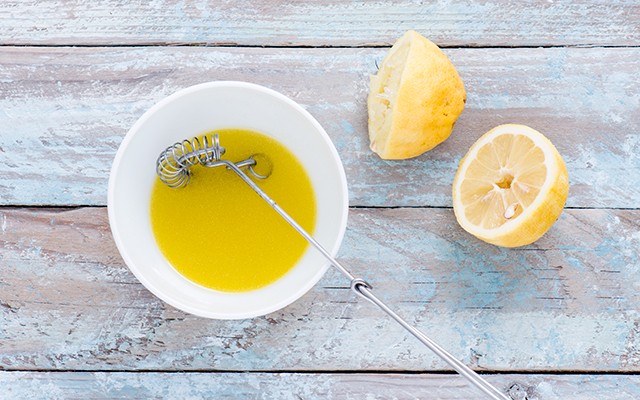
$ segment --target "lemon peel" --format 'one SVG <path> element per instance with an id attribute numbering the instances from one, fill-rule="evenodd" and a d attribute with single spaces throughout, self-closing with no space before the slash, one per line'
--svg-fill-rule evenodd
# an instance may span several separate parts
<path id="1" fill-rule="evenodd" d="M 405 159 L 418 156 L 440 144 L 449 137 L 466 101 L 466 94 L 463 82 L 448 57 L 433 43 L 415 31 L 409 30 L 390 49 L 376 74 L 371 76 L 368 100 L 368 121 L 370 148 L 383 159 Z"/>
<path id="2" fill-rule="evenodd" d="M 534 242 L 547 232 L 559 217 L 565 205 L 569 190 L 568 173 L 563 159 L 553 144 L 541 133 L 525 125 L 508 124 L 498 126 L 486 133 L 475 142 L 461 161 L 452 188 L 454 213 L 458 222 L 465 230 L 483 241 L 505 247 L 516 247 L 526 245 Z"/>

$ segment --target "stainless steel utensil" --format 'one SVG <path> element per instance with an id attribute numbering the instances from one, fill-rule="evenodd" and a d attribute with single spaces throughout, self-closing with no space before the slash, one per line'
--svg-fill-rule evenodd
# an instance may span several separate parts
<path id="1" fill-rule="evenodd" d="M 489 383 L 474 371 L 454 357 L 419 330 L 408 323 L 372 293 L 372 286 L 362 279 L 355 277 L 293 219 L 250 178 L 242 169 L 246 167 L 253 177 L 260 179 L 267 179 L 271 172 L 270 162 L 263 156 L 259 157 L 268 163 L 266 173 L 260 174 L 255 171 L 258 155 L 252 156 L 245 160 L 236 163 L 221 159 L 226 150 L 220 145 L 219 137 L 216 133 L 211 141 L 205 135 L 202 139 L 194 138 L 173 144 L 161 153 L 156 162 L 156 171 L 161 181 L 173 188 L 185 187 L 189 183 L 191 175 L 190 167 L 197 164 L 207 167 L 224 166 L 228 169 L 233 171 L 246 183 L 284 219 L 337 269 L 350 280 L 350 287 L 353 292 L 374 304 L 386 313 L 472 384 L 486 394 L 487 398 L 494 400 L 512 400 L 504 393 Z"/>

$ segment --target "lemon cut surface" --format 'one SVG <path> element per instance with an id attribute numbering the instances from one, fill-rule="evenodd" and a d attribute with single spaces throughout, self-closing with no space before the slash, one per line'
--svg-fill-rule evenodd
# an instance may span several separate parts
<path id="1" fill-rule="evenodd" d="M 454 66 L 445 54 L 433 43 L 414 31 L 407 31 L 392 47 L 385 57 L 376 75 L 371 75 L 368 102 L 368 123 L 370 148 L 383 159 L 405 159 L 418 156 L 438 145 L 448 138 L 458 117 L 462 112 L 466 99 L 466 94 L 463 83 Z"/>
<path id="2" fill-rule="evenodd" d="M 463 229 L 482 240 L 499 246 L 512 247 L 527 245 L 537 240 L 553 225 L 563 210 L 568 194 L 568 173 L 563 159 L 553 144 L 542 133 L 523 125 L 509 124 L 499 126 L 491 130 L 478 139 L 461 161 L 453 185 L 453 205 L 456 218 Z"/>

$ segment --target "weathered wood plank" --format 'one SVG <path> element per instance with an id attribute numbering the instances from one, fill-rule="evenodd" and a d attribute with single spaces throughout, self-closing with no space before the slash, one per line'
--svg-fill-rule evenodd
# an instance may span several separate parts
<path id="1" fill-rule="evenodd" d="M 56 210 L 0 208 L 0 369 L 17 370 L 71 369 L 76 370 L 341 370 L 438 371 L 448 367 L 372 305 L 357 300 L 340 274 L 331 270 L 310 292 L 291 306 L 262 318 L 232 322 L 201 319 L 168 307 L 144 289 L 122 263 L 109 235 L 106 212 L 103 208 Z M 456 356 L 478 370 L 597 371 L 640 371 L 640 315 L 636 307 L 640 300 L 640 210 L 566 210 L 552 230 L 533 246 L 510 250 L 487 245 L 467 235 L 458 226 L 450 209 L 351 209 L 348 231 L 339 258 L 357 275 L 369 280 L 377 294 Z"/>
<path id="2" fill-rule="evenodd" d="M 406 30 L 415 28 L 441 45 L 454 46 L 632 45 L 640 42 L 640 28 L 638 21 L 640 6 L 633 0 L 609 2 L 586 0 L 566 2 L 515 2 L 470 0 L 453 2 L 443 0 L 428 2 L 404 1 L 385 2 L 309 1 L 296 2 L 260 1 L 244 2 L 240 5 L 232 0 L 218 1 L 164 0 L 150 3 L 109 0 L 87 3 L 80 0 L 29 0 L 17 2 L 0 2 L 0 44 L 104 45 L 121 44 L 177 44 L 190 43 L 271 46 L 365 46 L 390 44 Z"/>
<path id="3" fill-rule="evenodd" d="M 384 57 L 385 49 L 322 49 L 196 48 L 36 48 L 8 47 L 0 48 L 0 203 L 24 205 L 105 205 L 109 167 L 123 135 L 141 114 L 159 99 L 187 86 L 211 80 L 247 80 L 277 89 L 304 105 L 320 121 L 334 141 L 347 169 L 351 206 L 451 206 L 450 187 L 460 158 L 481 134 L 500 123 L 521 122 L 541 130 L 556 144 L 568 164 L 571 186 L 568 207 L 637 208 L 640 204 L 640 81 L 636 78 L 640 65 L 640 48 L 590 49 L 562 48 L 540 49 L 450 49 L 446 51 L 460 71 L 467 88 L 468 102 L 451 138 L 432 151 L 411 161 L 383 162 L 368 150 L 366 127 L 367 75 L 375 70 L 375 61 Z"/>
<path id="4" fill-rule="evenodd" d="M 455 375 L 429 374 L 350 374 L 328 373 L 317 374 L 295 373 L 172 373 L 80 372 L 57 373 L 29 372 L 0 372 L 0 399 L 103 399 L 107 398 L 170 399 L 204 398 L 227 399 L 279 399 L 283 400 L 326 399 L 358 400 L 363 399 L 431 399 L 452 400 L 480 398 L 477 390 L 469 386 L 462 378 Z M 514 375 L 487 375 L 486 379 L 501 388 L 515 400 L 626 400 L 637 397 L 640 392 L 640 378 L 636 375 Z"/>

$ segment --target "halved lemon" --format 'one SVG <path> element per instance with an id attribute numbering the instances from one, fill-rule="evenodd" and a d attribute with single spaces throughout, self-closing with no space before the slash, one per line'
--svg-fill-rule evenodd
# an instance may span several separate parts
<path id="1" fill-rule="evenodd" d="M 530 244 L 537 240 L 553 225 L 563 210 L 568 194 L 568 173 L 563 159 L 553 144 L 541 133 L 527 126 L 514 124 L 509 124 L 496 127 L 485 134 L 475 142 L 460 163 L 453 185 L 453 205 L 456 218 L 463 229 L 480 239 L 499 246 L 514 247 Z"/>
<path id="2" fill-rule="evenodd" d="M 433 148 L 448 138 L 458 117 L 462 112 L 466 99 L 466 94 L 463 83 L 455 68 L 447 56 L 432 42 L 411 29 L 405 33 L 392 47 L 385 57 L 376 75 L 371 76 L 368 100 L 368 124 L 370 143 L 370 148 L 383 159 L 405 159 L 418 156 Z"/>

